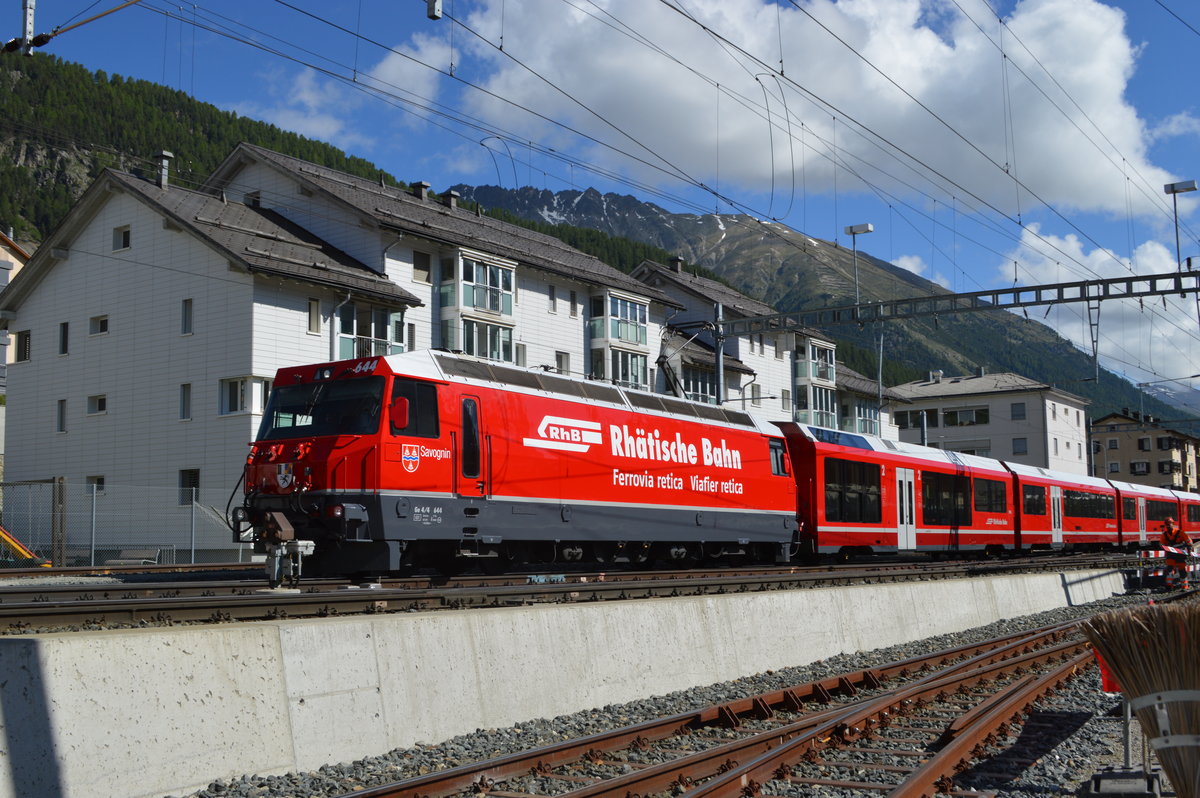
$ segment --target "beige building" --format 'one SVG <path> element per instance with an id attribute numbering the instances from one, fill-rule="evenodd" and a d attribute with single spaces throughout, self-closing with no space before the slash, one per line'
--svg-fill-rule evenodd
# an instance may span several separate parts
<path id="1" fill-rule="evenodd" d="M 972 376 L 945 377 L 940 371 L 932 372 L 927 379 L 894 386 L 891 390 L 911 403 L 909 408 L 892 413 L 899 428 L 900 441 L 922 443 L 922 415 L 924 419 L 925 444 L 933 447 L 1071 473 L 1088 474 L 1086 400 L 1057 388 L 1013 373 L 988 374 L 981 368 Z"/>
<path id="2" fill-rule="evenodd" d="M 1114 413 L 1097 420 L 1091 426 L 1094 476 L 1165 488 L 1196 492 L 1200 486 L 1198 479 L 1200 440 L 1184 433 L 1160 426 L 1150 417 L 1143 417 L 1140 413 L 1127 411 L 1123 413 Z"/>

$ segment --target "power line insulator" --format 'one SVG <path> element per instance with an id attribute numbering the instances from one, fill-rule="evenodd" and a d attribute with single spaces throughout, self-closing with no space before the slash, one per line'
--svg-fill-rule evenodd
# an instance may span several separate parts
<path id="1" fill-rule="evenodd" d="M 35 35 L 32 40 L 32 47 L 41 47 L 46 45 L 52 40 L 53 36 L 52 34 L 43 33 Z"/>
<path id="2" fill-rule="evenodd" d="M 16 52 L 24 47 L 24 38 L 15 38 L 8 41 L 3 47 L 3 52 L 8 53 Z"/>

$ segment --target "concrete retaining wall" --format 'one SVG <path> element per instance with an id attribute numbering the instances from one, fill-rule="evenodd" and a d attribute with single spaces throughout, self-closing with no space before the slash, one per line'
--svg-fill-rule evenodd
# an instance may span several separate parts
<path id="1" fill-rule="evenodd" d="M 147 798 L 193 791 L 220 777 L 303 770 L 465 733 L 630 700 L 949 632 L 1124 592 L 1121 575 L 1112 571 L 704 597 L 457 611 L 0 638 L 0 797 Z"/>

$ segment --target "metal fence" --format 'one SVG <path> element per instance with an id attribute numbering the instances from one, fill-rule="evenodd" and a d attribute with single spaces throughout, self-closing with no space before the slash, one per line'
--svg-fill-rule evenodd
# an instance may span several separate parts
<path id="1" fill-rule="evenodd" d="M 101 565 L 116 559 L 153 559 L 163 564 L 250 561 L 250 546 L 233 543 L 231 533 L 224 521 L 229 492 L 141 486 L 83 484 L 62 479 L 31 482 L 0 482 L 0 525 L 34 552 L 57 565 Z"/>

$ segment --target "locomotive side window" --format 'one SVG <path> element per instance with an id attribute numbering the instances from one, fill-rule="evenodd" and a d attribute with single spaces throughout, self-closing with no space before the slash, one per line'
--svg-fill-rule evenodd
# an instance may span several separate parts
<path id="1" fill-rule="evenodd" d="M 922 486 L 923 520 L 925 525 L 965 526 L 971 524 L 972 517 L 971 506 L 971 481 L 969 477 L 928 471 L 922 471 Z"/>
<path id="2" fill-rule="evenodd" d="M 1193 505 L 1187 505 L 1187 519 L 1189 523 L 1195 523 L 1200 522 L 1200 505 Z"/>
<path id="3" fill-rule="evenodd" d="M 1007 513 L 1007 505 L 1005 483 L 997 480 L 977 478 L 974 481 L 974 509 L 979 512 L 1000 513 Z"/>
<path id="4" fill-rule="evenodd" d="M 881 510 L 880 466 L 833 458 L 826 458 L 825 463 L 825 519 L 832 522 L 849 522 L 880 523 L 882 519 Z"/>
<path id="5" fill-rule="evenodd" d="M 1077 490 L 1064 490 L 1064 514 L 1073 517 L 1079 517 L 1109 519 L 1115 519 L 1115 502 L 1112 496 Z"/>
<path id="6" fill-rule="evenodd" d="M 1174 502 L 1155 500 L 1148 500 L 1146 504 L 1147 510 L 1147 521 L 1153 521 L 1160 522 L 1170 517 L 1175 517 L 1176 510 L 1176 506 Z"/>
<path id="7" fill-rule="evenodd" d="M 1044 486 L 1028 485 L 1023 485 L 1023 512 L 1027 515 L 1045 515 L 1047 511 L 1046 490 Z"/>
<path id="8" fill-rule="evenodd" d="M 1137 520 L 1137 503 L 1135 498 L 1123 498 L 1122 501 L 1123 515 L 1123 519 L 1133 521 Z"/>
<path id="9" fill-rule="evenodd" d="M 786 475 L 789 473 L 786 455 L 782 441 L 774 440 L 769 440 L 771 466 L 773 475 Z"/>
<path id="10" fill-rule="evenodd" d="M 462 400 L 462 476 L 470 478 L 477 478 L 480 474 L 480 468 L 481 454 L 478 409 L 477 402 L 469 397 Z"/>
<path id="11" fill-rule="evenodd" d="M 408 399 L 409 412 L 408 425 L 402 429 L 392 425 L 390 429 L 392 435 L 438 438 L 440 434 L 436 384 L 397 377 L 393 383 L 392 402 L 399 398 Z"/>

